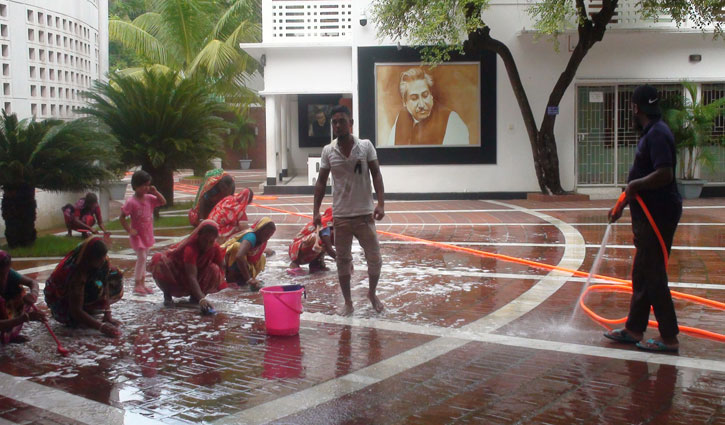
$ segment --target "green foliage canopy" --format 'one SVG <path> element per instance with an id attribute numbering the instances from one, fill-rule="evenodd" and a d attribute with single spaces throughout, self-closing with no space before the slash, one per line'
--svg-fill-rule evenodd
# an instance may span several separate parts
<path id="1" fill-rule="evenodd" d="M 125 165 L 132 166 L 141 164 L 144 168 L 172 170 L 196 166 L 219 154 L 222 144 L 222 136 L 228 132 L 229 126 L 220 116 L 226 110 L 226 106 L 209 93 L 202 80 L 191 78 L 180 78 L 179 73 L 157 71 L 146 69 L 140 78 L 111 72 L 109 82 L 97 82 L 93 90 L 88 94 L 90 105 L 82 111 L 103 121 L 119 141 L 119 160 Z"/>
<path id="2" fill-rule="evenodd" d="M 104 130 L 104 126 L 94 119 L 83 118 L 68 122 L 51 119 L 36 122 L 35 118 L 18 121 L 16 114 L 8 115 L 3 111 L 0 126 L 0 186 L 6 188 L 24 185 L 51 191 L 82 190 L 95 186 L 101 181 L 113 178 L 114 154 L 117 143 L 114 137 Z"/>
<path id="3" fill-rule="evenodd" d="M 407 40 L 411 45 L 424 46 L 424 57 L 431 62 L 439 62 L 450 58 L 450 53 L 455 50 L 461 53 L 467 34 L 485 26 L 480 13 L 472 12 L 484 10 L 490 0 L 375 0 L 371 7 L 372 16 L 377 26 L 379 39 L 390 38 L 396 41 Z"/>
<path id="4" fill-rule="evenodd" d="M 129 22 L 147 11 L 151 10 L 151 0 L 109 0 L 109 20 L 121 20 Z M 144 62 L 132 49 L 125 47 L 117 41 L 109 40 L 109 70 L 116 70 L 143 66 Z"/>
<path id="5" fill-rule="evenodd" d="M 400 40 L 412 45 L 429 47 L 424 51 L 424 56 L 427 60 L 435 62 L 447 59 L 449 52 L 456 50 L 461 51 L 463 42 L 469 33 L 486 26 L 481 14 L 489 4 L 491 0 L 374 0 L 371 11 L 377 26 L 379 38 L 391 38 L 396 41 Z M 640 0 L 638 10 L 642 19 L 661 20 L 663 15 L 671 16 L 676 25 L 680 26 L 689 21 L 704 31 L 712 31 L 716 37 L 723 35 L 722 25 L 725 15 L 723 2 L 719 0 Z M 554 39 L 565 30 L 589 24 L 584 2 L 580 0 L 542 0 L 531 3 L 527 11 L 534 21 L 535 28 L 542 34 L 550 36 Z"/>
<path id="6" fill-rule="evenodd" d="M 238 47 L 239 42 L 255 42 L 261 40 L 261 13 L 260 0 L 215 1 L 211 0 L 154 0 L 151 4 L 152 9 L 130 21 L 115 19 L 109 20 L 109 37 L 134 51 L 147 65 L 179 72 L 182 77 L 204 78 L 212 92 L 235 104 L 244 105 L 257 98 L 246 86 L 249 78 L 259 67 L 258 63 Z M 126 73 L 140 75 L 142 68 L 129 68 Z"/>

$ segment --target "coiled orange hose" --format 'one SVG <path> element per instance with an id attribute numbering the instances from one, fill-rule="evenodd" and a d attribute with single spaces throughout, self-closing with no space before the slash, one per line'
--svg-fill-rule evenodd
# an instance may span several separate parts
<path id="1" fill-rule="evenodd" d="M 441 242 L 432 241 L 396 233 L 378 230 L 377 233 L 401 240 L 405 240 L 454 251 L 462 252 L 485 258 L 492 258 L 550 271 L 555 270 L 573 274 L 579 277 L 588 277 L 589 273 L 511 256 L 483 251 L 462 247 Z M 627 318 L 617 319 L 606 319 L 596 314 L 584 304 L 584 299 L 587 293 L 591 291 L 600 292 L 606 290 L 632 293 L 631 281 L 602 275 L 596 274 L 592 277 L 619 283 L 618 285 L 591 285 L 581 295 L 579 303 L 585 313 L 608 329 L 607 324 L 616 324 L 625 322 Z M 725 311 L 725 303 L 719 302 L 705 298 L 679 292 L 671 291 L 673 298 L 687 300 Z M 725 343 L 725 335 L 691 327 L 679 326 L 682 331 L 689 334 L 719 341 Z M 666 261 L 668 259 L 666 247 L 650 213 L 639 196 L 637 198 L 660 241 Z M 309 215 L 268 206 L 251 203 L 257 207 L 310 219 Z M 623 208 L 624 192 L 619 199 L 617 205 Z M 657 322 L 649 321 L 650 326 L 657 326 Z"/>

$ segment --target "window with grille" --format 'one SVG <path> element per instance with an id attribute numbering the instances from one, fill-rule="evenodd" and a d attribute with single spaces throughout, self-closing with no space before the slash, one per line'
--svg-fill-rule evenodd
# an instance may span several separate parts
<path id="1" fill-rule="evenodd" d="M 629 169 L 633 161 L 640 135 L 633 125 L 631 98 L 636 85 L 577 86 L 577 181 L 579 185 L 626 185 Z M 710 149 L 715 158 L 714 169 L 702 170 L 702 177 L 711 182 L 725 182 L 725 146 L 713 143 Z M 725 82 L 714 84 L 702 84 L 702 101 L 707 104 L 725 96 Z M 652 84 L 659 92 L 663 102 L 683 95 L 683 86 L 676 84 Z M 713 128 L 713 135 L 721 139 L 725 137 L 725 114 L 718 117 Z"/>
<path id="2" fill-rule="evenodd" d="M 725 182 L 725 139 L 725 111 L 724 109 L 722 114 L 715 118 L 712 135 L 715 139 L 711 147 L 709 148 L 714 158 L 713 168 L 705 168 L 701 170 L 701 177 L 711 182 Z M 725 96 L 725 83 L 717 83 L 713 84 L 702 84 L 702 103 L 708 104 Z"/>

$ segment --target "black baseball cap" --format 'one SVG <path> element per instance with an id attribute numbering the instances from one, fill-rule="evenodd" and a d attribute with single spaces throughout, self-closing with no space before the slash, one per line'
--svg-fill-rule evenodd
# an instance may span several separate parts
<path id="1" fill-rule="evenodd" d="M 642 85 L 635 88 L 632 97 L 632 102 L 638 105 L 639 109 L 648 115 L 661 114 L 659 105 L 660 101 L 657 89 L 650 85 Z"/>

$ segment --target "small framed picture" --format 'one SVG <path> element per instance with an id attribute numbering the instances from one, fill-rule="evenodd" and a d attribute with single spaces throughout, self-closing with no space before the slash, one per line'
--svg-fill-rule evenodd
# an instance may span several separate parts
<path id="1" fill-rule="evenodd" d="M 298 99 L 299 143 L 299 147 L 323 147 L 328 144 L 333 140 L 332 130 L 330 121 L 332 108 L 337 105 L 342 97 L 341 95 L 299 95 Z"/>

